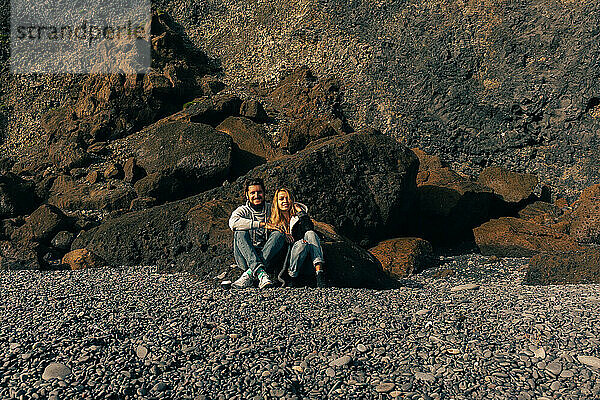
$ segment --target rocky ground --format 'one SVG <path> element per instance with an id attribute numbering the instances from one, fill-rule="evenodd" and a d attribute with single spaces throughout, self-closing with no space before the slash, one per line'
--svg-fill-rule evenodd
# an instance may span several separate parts
<path id="1" fill-rule="evenodd" d="M 600 397 L 600 361 L 598 317 L 600 306 L 600 285 L 522 286 L 526 259 L 490 259 L 476 254 L 442 259 L 442 265 L 406 279 L 400 289 L 380 291 L 362 289 L 308 288 L 229 291 L 216 287 L 216 280 L 199 281 L 187 273 L 157 274 L 153 267 L 45 272 L 33 271 L 5 272 L 0 275 L 0 394 L 0 398 L 63 399 L 88 398 L 218 398 L 377 398 L 432 399 L 587 399 Z M 464 284 L 476 284 L 469 289 Z"/>

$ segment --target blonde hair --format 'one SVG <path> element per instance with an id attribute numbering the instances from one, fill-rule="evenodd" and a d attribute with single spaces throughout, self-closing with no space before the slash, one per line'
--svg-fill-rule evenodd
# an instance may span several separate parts
<path id="1" fill-rule="evenodd" d="M 285 232 L 290 233 L 289 220 L 286 220 L 285 217 L 279 208 L 278 201 L 278 197 L 279 193 L 285 192 L 288 196 L 290 203 L 290 217 L 297 214 L 295 207 L 295 202 L 294 197 L 292 193 L 289 189 L 285 188 L 280 188 L 275 191 L 271 209 L 270 223 L 283 229 Z"/>

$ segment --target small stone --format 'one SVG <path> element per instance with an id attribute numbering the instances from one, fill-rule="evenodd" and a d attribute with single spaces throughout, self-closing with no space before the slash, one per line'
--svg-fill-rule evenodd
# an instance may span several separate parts
<path id="1" fill-rule="evenodd" d="M 336 374 L 333 368 L 330 367 L 326 369 L 325 374 L 329 377 L 335 377 Z"/>
<path id="2" fill-rule="evenodd" d="M 45 368 L 41 378 L 45 380 L 50 380 L 56 378 L 63 380 L 71 374 L 71 369 L 64 364 L 52 362 Z"/>
<path id="3" fill-rule="evenodd" d="M 148 348 L 142 345 L 140 345 L 136 347 L 135 351 L 138 358 L 143 359 L 147 356 L 148 352 Z"/>
<path id="4" fill-rule="evenodd" d="M 347 355 L 338 358 L 330 362 L 329 365 L 331 367 L 340 367 L 345 366 L 351 363 L 353 358 Z"/>
<path id="5" fill-rule="evenodd" d="M 394 383 L 384 382 L 385 383 L 381 383 L 375 387 L 375 391 L 379 393 L 388 393 L 392 391 L 395 387 L 395 385 Z"/>
<path id="6" fill-rule="evenodd" d="M 421 309 L 416 312 L 416 315 L 420 316 L 428 314 L 431 311 L 427 309 Z"/>
<path id="7" fill-rule="evenodd" d="M 594 368 L 600 368 L 600 358 L 599 358 L 592 356 L 577 356 L 578 361 L 583 364 Z"/>
<path id="8" fill-rule="evenodd" d="M 460 354 L 460 350 L 455 348 L 449 348 L 451 349 L 447 349 L 447 352 L 452 355 L 455 355 Z"/>
<path id="9" fill-rule="evenodd" d="M 553 361 L 546 366 L 546 370 L 553 374 L 553 375 L 557 376 L 561 373 L 562 369 L 562 364 L 556 361 Z"/>
<path id="10" fill-rule="evenodd" d="M 389 396 L 393 398 L 395 398 L 399 397 L 402 393 L 401 391 L 393 391 L 389 393 Z"/>
<path id="11" fill-rule="evenodd" d="M 363 344 L 358 344 L 356 347 L 359 352 L 364 353 L 367 351 L 366 345 L 365 347 Z"/>
<path id="12" fill-rule="evenodd" d="M 542 360 L 546 357 L 546 353 L 543 347 L 538 347 L 540 348 L 536 348 L 532 349 L 533 353 L 534 353 L 534 357 L 538 358 L 538 359 Z"/>
<path id="13" fill-rule="evenodd" d="M 105 178 L 109 179 L 110 178 L 116 178 L 120 173 L 120 167 L 118 164 L 112 163 L 108 165 L 103 174 Z"/>
<path id="14" fill-rule="evenodd" d="M 88 173 L 85 179 L 89 184 L 94 184 L 100 181 L 100 175 L 98 171 L 92 171 Z"/>
<path id="15" fill-rule="evenodd" d="M 227 271 L 224 272 L 216 276 L 217 281 L 218 280 L 222 280 L 226 277 L 227 273 Z"/>
<path id="16" fill-rule="evenodd" d="M 167 385 L 161 381 L 154 386 L 152 390 L 158 392 L 162 392 L 166 390 L 167 389 Z"/>
<path id="17" fill-rule="evenodd" d="M 465 291 L 470 290 L 476 290 L 480 288 L 480 285 L 476 284 L 465 284 L 461 285 L 455 286 L 450 289 L 451 292 Z"/>
<path id="18" fill-rule="evenodd" d="M 570 378 L 574 377 L 574 373 L 570 370 L 564 370 L 560 373 L 560 377 L 563 378 Z"/>
<path id="19" fill-rule="evenodd" d="M 550 386 L 551 390 L 556 391 L 558 391 L 559 390 L 561 385 L 560 386 L 560 382 L 556 381 L 554 381 Z"/>
<path id="20" fill-rule="evenodd" d="M 435 379 L 434 375 L 430 373 L 416 372 L 414 375 L 416 379 L 421 380 L 428 382 L 432 382 L 436 380 Z"/>

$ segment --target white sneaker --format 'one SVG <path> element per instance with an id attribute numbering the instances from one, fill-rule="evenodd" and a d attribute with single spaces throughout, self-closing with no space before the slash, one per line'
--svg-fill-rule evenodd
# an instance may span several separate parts
<path id="1" fill-rule="evenodd" d="M 236 281 L 232 283 L 232 287 L 241 289 L 242 288 L 246 288 L 253 287 L 254 283 L 254 279 L 246 272 L 244 272 Z"/>
<path id="2" fill-rule="evenodd" d="M 268 275 L 265 273 L 259 278 L 259 282 L 258 287 L 260 289 L 271 287 L 273 287 L 273 283 L 270 279 Z"/>

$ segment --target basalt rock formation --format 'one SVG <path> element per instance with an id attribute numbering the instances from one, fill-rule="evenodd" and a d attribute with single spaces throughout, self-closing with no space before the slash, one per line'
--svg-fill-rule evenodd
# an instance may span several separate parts
<path id="1" fill-rule="evenodd" d="M 336 75 L 345 88 L 342 108 L 353 128 L 372 126 L 410 146 L 438 155 L 456 171 L 475 176 L 486 166 L 499 165 L 512 171 L 534 173 L 573 198 L 584 188 L 600 181 L 597 131 L 600 126 L 600 84 L 596 76 L 599 69 L 600 4 L 588 1 L 497 1 L 475 2 L 447 0 L 395 0 L 375 3 L 364 0 L 349 3 L 338 0 L 306 1 L 268 4 L 229 0 L 194 7 L 190 0 L 156 2 L 167 10 L 194 10 L 180 21 L 197 44 L 222 61 L 228 84 L 239 87 L 272 86 L 283 73 L 300 65 L 306 65 L 318 76 Z"/>
<path id="2" fill-rule="evenodd" d="M 295 4 L 239 6 L 239 0 L 224 0 L 216 11 L 211 3 L 187 8 L 189 0 L 175 0 L 154 9 L 178 9 L 176 21 L 163 11 L 154 11 L 151 30 L 152 68 L 147 74 L 91 75 L 86 77 L 0 76 L 0 128 L 7 124 L 8 132 L 0 154 L 0 265 L 5 269 L 58 267 L 68 249 L 87 248 L 111 265 L 160 264 L 166 269 L 187 269 L 206 276 L 231 261 L 231 235 L 225 220 L 239 202 L 245 178 L 263 177 L 269 189 L 288 185 L 310 208 L 311 216 L 327 225 L 320 225 L 329 266 L 342 286 L 382 286 L 381 265 L 363 248 L 407 234 L 431 241 L 434 249 L 476 241 L 484 254 L 527 255 L 559 248 L 579 250 L 580 243 L 598 244 L 598 187 L 587 188 L 578 201 L 568 206 L 578 190 L 599 180 L 596 130 L 600 125 L 600 92 L 592 71 L 598 70 L 598 49 L 570 43 L 597 43 L 598 5 L 573 2 L 569 8 L 555 2 L 528 3 L 386 2 L 376 6 L 367 2 L 354 2 L 351 11 L 336 0 L 302 6 Z M 391 246 L 388 252 L 398 265 L 404 248 Z M 405 145 L 418 146 L 436 156 L 415 149 L 416 156 Z M 232 23 L 242 35 L 230 39 Z M 424 253 L 432 250 L 419 239 L 415 239 Z M 551 205 L 557 193 L 566 198 Z M 561 12 L 573 20 L 556 19 Z M 193 8 L 194 18 L 184 18 Z M 219 57 L 220 64 L 205 54 Z"/>
<path id="3" fill-rule="evenodd" d="M 72 249 L 87 248 L 112 265 L 158 264 L 191 270 L 203 275 L 223 265 L 228 265 L 233 261 L 231 249 L 231 235 L 227 223 L 230 214 L 242 201 L 244 182 L 247 177 L 262 177 L 269 191 L 282 186 L 294 187 L 296 196 L 311 205 L 310 211 L 313 218 L 329 223 L 342 235 L 367 243 L 375 238 L 400 232 L 403 226 L 399 221 L 406 220 L 412 209 L 415 193 L 414 181 L 417 170 L 417 159 L 410 150 L 382 135 L 351 134 L 332 138 L 302 151 L 255 168 L 247 175 L 230 184 L 181 200 L 114 218 L 80 235 L 72 245 Z M 355 249 L 347 255 L 338 255 L 340 261 L 355 254 L 362 254 L 358 247 L 336 233 L 331 238 L 332 246 Z M 371 265 L 376 261 L 365 253 L 364 257 Z M 345 268 L 331 259 L 332 268 Z M 347 272 L 352 276 L 363 276 L 363 272 Z"/>

